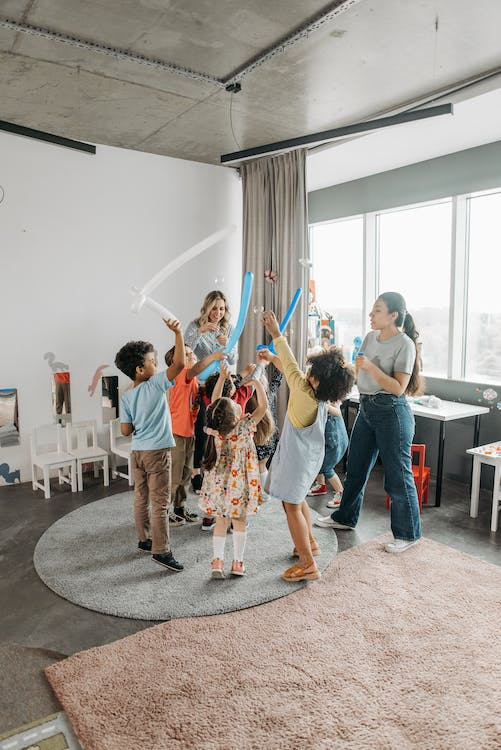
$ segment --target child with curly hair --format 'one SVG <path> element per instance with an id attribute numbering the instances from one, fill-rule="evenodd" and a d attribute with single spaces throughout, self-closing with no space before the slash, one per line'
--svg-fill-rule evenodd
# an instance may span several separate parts
<path id="1" fill-rule="evenodd" d="M 207 424 L 205 431 L 208 437 L 205 448 L 204 463 L 205 470 L 199 502 L 200 509 L 210 517 L 216 517 L 213 539 L 213 556 L 211 567 L 211 578 L 224 578 L 224 549 L 229 521 L 233 523 L 233 543 L 234 553 L 230 573 L 235 576 L 242 576 L 246 573 L 243 560 L 247 534 L 246 529 L 247 516 L 256 512 L 262 501 L 256 450 L 253 438 L 257 425 L 265 414 L 268 404 L 264 388 L 258 380 L 250 380 L 248 384 L 254 386 L 257 396 L 257 408 L 250 414 L 243 415 L 240 405 L 228 397 L 217 398 L 207 409 Z"/>
<path id="2" fill-rule="evenodd" d="M 271 310 L 263 314 L 263 323 L 272 337 L 290 391 L 287 412 L 278 446 L 271 463 L 265 489 L 270 498 L 282 501 L 285 510 L 290 533 L 295 546 L 294 553 L 300 561 L 286 570 L 283 575 L 284 579 L 291 582 L 319 579 L 320 573 L 313 558 L 320 553 L 318 544 L 313 536 L 309 508 L 305 499 L 312 482 L 321 468 L 324 455 L 324 434 L 328 410 L 328 401 L 336 402 L 347 396 L 353 385 L 355 378 L 354 368 L 346 364 L 341 350 L 336 347 L 310 358 L 310 366 L 306 374 L 301 371 L 287 342 L 281 334 L 276 316 Z"/>

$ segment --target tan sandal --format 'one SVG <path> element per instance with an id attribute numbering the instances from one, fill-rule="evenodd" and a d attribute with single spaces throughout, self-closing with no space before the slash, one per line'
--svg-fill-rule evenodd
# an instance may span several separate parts
<path id="1" fill-rule="evenodd" d="M 243 562 L 241 561 L 237 561 L 233 560 L 232 562 L 230 574 L 236 576 L 245 576 L 246 574 L 246 570 Z"/>
<path id="2" fill-rule="evenodd" d="M 224 570 L 224 561 L 220 559 L 213 559 L 211 563 L 211 578 L 216 579 L 225 579 Z"/>
<path id="3" fill-rule="evenodd" d="M 282 576 L 283 579 L 290 582 L 294 582 L 306 580 L 318 580 L 322 575 L 315 565 L 308 564 L 304 565 L 296 565 L 292 566 L 285 571 Z"/>

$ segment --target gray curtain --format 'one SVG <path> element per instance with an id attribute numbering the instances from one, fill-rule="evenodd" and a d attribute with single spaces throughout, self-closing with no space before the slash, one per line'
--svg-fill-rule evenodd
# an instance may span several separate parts
<path id="1" fill-rule="evenodd" d="M 255 360 L 255 348 L 258 343 L 269 343 L 269 337 L 261 322 L 260 308 L 273 310 L 280 321 L 285 316 L 297 287 L 303 288 L 303 295 L 285 333 L 301 367 L 306 354 L 309 271 L 298 261 L 308 256 L 308 231 L 305 165 L 306 149 L 299 150 L 243 164 L 240 169 L 243 185 L 243 270 L 254 273 L 254 283 L 248 318 L 239 343 L 239 365 L 243 366 Z M 266 271 L 276 272 L 276 282 L 265 280 Z M 279 401 L 279 414 L 284 414 L 284 396 Z"/>

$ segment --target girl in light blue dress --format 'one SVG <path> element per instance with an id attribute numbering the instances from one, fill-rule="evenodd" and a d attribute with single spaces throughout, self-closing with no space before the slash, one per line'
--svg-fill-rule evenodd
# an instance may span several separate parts
<path id="1" fill-rule="evenodd" d="M 270 498 L 282 501 L 285 510 L 290 533 L 295 546 L 294 553 L 300 560 L 284 572 L 283 578 L 290 582 L 319 579 L 320 573 L 313 558 L 319 554 L 319 547 L 313 536 L 309 509 L 305 497 L 323 462 L 325 445 L 324 434 L 327 417 L 327 402 L 340 400 L 347 396 L 353 385 L 355 376 L 353 368 L 345 363 L 341 349 L 334 347 L 310 359 L 311 365 L 306 374 L 301 371 L 287 342 L 280 332 L 277 318 L 273 312 L 268 311 L 263 314 L 263 322 L 271 336 L 289 388 L 289 399 L 287 412 L 278 446 L 271 463 L 264 489 Z"/>

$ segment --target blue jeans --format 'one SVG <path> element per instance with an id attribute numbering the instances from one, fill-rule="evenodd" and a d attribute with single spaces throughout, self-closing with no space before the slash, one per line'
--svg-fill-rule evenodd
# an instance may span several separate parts
<path id="1" fill-rule="evenodd" d="M 346 479 L 340 507 L 332 515 L 333 520 L 355 528 L 361 510 L 365 488 L 371 471 L 379 453 L 385 470 L 384 488 L 391 499 L 391 528 L 395 539 L 413 541 L 421 537 L 421 526 L 418 499 L 411 466 L 411 447 L 415 426 L 413 414 L 404 395 L 398 397 L 385 393 L 381 393 L 371 396 L 361 396 L 360 407 L 352 431 L 349 448 Z"/>
<path id="2" fill-rule="evenodd" d="M 348 446 L 348 437 L 343 418 L 340 416 L 328 415 L 325 431 L 325 451 L 323 463 L 319 473 L 324 475 L 326 479 L 332 478 L 335 473 L 335 468 L 343 457 Z"/>

